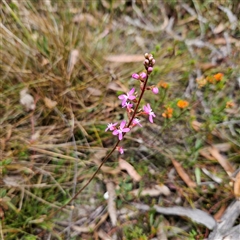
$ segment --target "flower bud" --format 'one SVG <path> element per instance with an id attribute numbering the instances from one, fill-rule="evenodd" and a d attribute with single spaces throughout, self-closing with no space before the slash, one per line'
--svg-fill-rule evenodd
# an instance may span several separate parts
<path id="1" fill-rule="evenodd" d="M 144 64 L 144 65 L 148 65 L 149 64 L 149 60 L 147 59 L 145 59 Z"/>
<path id="2" fill-rule="evenodd" d="M 152 90 L 152 91 L 154 94 L 158 94 L 159 91 L 157 87 L 153 87 Z"/>
<path id="3" fill-rule="evenodd" d="M 142 80 L 146 79 L 147 75 L 145 72 L 141 72 L 143 73 L 140 73 L 140 77 Z"/>
<path id="4" fill-rule="evenodd" d="M 154 66 L 156 61 L 154 60 L 156 59 L 152 59 L 151 64 L 152 62 L 153 67 Z"/>
<path id="5" fill-rule="evenodd" d="M 149 72 L 147 73 L 151 73 L 153 71 L 153 67 L 148 67 L 147 71 Z"/>
<path id="6" fill-rule="evenodd" d="M 148 53 L 144 53 L 146 54 L 144 55 L 147 60 L 148 57 Z"/>
<path id="7" fill-rule="evenodd" d="M 139 79 L 139 75 L 137 73 L 133 73 L 132 75 L 132 79 L 133 78 L 138 80 Z"/>

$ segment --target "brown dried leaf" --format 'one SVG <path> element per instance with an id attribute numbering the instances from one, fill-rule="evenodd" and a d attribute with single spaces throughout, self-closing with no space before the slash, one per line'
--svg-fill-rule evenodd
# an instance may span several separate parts
<path id="1" fill-rule="evenodd" d="M 225 30 L 226 26 L 222 23 L 221 22 L 218 26 L 213 29 L 213 33 L 216 34 L 218 34 Z"/>
<path id="2" fill-rule="evenodd" d="M 227 207 L 226 205 L 222 205 L 221 207 L 215 215 L 214 213 L 214 218 L 218 223 L 220 221 Z"/>
<path id="3" fill-rule="evenodd" d="M 235 198 L 240 198 L 240 170 L 236 176 L 236 178 L 234 184 L 234 195 L 237 197 Z"/>
<path id="4" fill-rule="evenodd" d="M 49 64 L 49 60 L 47 58 L 43 58 L 41 62 L 41 66 L 45 66 L 45 65 Z"/>
<path id="5" fill-rule="evenodd" d="M 0 218 L 2 219 L 4 216 L 4 212 L 1 206 L 0 207 Z"/>
<path id="6" fill-rule="evenodd" d="M 227 158 L 220 154 L 219 150 L 217 148 L 213 147 L 209 147 L 209 151 L 212 156 L 217 160 L 227 173 L 229 176 L 234 172 L 234 168 L 232 166 L 229 162 Z"/>
<path id="7" fill-rule="evenodd" d="M 118 84 L 115 82 L 111 82 L 107 85 L 107 89 L 114 91 L 124 91 L 122 87 Z"/>
<path id="8" fill-rule="evenodd" d="M 103 58 L 107 61 L 114 62 L 124 63 L 135 62 L 139 62 L 144 61 L 144 56 L 142 55 L 129 55 L 124 54 L 120 55 L 110 55 Z"/>
<path id="9" fill-rule="evenodd" d="M 197 186 L 196 183 L 191 180 L 189 176 L 186 172 L 182 167 L 180 163 L 173 159 L 171 159 L 174 166 L 179 175 L 182 179 L 187 185 L 188 187 L 193 188 Z"/>
<path id="10" fill-rule="evenodd" d="M 228 40 L 229 44 L 230 43 L 233 44 L 235 43 L 237 47 L 238 46 L 240 45 L 240 41 L 237 39 L 230 37 L 227 39 L 229 40 L 224 39 L 226 38 L 218 38 L 213 40 L 212 42 L 217 45 L 226 45 Z"/>
<path id="11" fill-rule="evenodd" d="M 133 166 L 123 159 L 120 158 L 119 161 L 119 165 L 120 169 L 125 170 L 126 170 L 132 179 L 138 182 L 141 180 L 141 177 L 134 168 Z"/>
<path id="12" fill-rule="evenodd" d="M 91 159 L 98 167 L 101 163 L 101 159 L 105 157 L 107 152 L 107 150 L 105 149 L 101 149 L 103 150 L 98 151 L 95 153 L 93 155 Z M 110 167 L 102 165 L 101 170 L 102 172 L 110 174 L 115 175 L 119 174 L 121 171 L 121 169 L 119 167 L 115 168 Z"/>
<path id="13" fill-rule="evenodd" d="M 206 159 L 211 160 L 215 160 L 215 159 L 211 154 L 209 151 L 209 147 L 205 147 L 199 150 L 199 154 L 206 158 Z"/>
<path id="14" fill-rule="evenodd" d="M 204 71 L 214 68 L 218 65 L 217 64 L 209 62 L 207 63 L 200 63 L 199 62 L 198 67 Z"/>
<path id="15" fill-rule="evenodd" d="M 194 130 L 198 132 L 199 131 L 200 131 L 202 125 L 203 124 L 195 120 L 193 121 L 192 122 L 192 126 Z"/>
<path id="16" fill-rule="evenodd" d="M 104 240 L 112 240 L 111 236 L 110 236 L 101 229 L 98 231 L 98 234 L 99 238 L 103 239 Z"/>
<path id="17" fill-rule="evenodd" d="M 50 109 L 54 108 L 57 104 L 57 102 L 50 99 L 46 97 L 44 97 L 44 102 L 46 107 Z"/>
<path id="18" fill-rule="evenodd" d="M 231 148 L 231 144 L 229 143 L 220 143 L 218 144 L 214 144 L 213 146 L 218 149 L 218 150 L 222 152 L 226 152 L 230 150 Z"/>
<path id="19" fill-rule="evenodd" d="M 92 87 L 88 87 L 87 89 L 90 94 L 90 95 L 95 96 L 101 96 L 102 95 L 102 91 L 98 89 Z"/>
<path id="20" fill-rule="evenodd" d="M 136 189 L 130 192 L 132 193 L 132 194 L 136 196 L 144 196 L 148 195 L 152 197 L 156 197 L 162 194 L 166 196 L 170 195 L 171 192 L 170 191 L 168 187 L 164 185 L 155 185 L 151 188 L 140 189 Z"/>

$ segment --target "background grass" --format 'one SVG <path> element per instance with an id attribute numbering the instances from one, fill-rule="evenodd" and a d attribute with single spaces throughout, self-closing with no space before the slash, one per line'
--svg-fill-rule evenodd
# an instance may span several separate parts
<path id="1" fill-rule="evenodd" d="M 109 233 L 117 231 L 119 239 L 150 239 L 155 236 L 160 223 L 164 223 L 169 239 L 190 239 L 203 238 L 206 231 L 204 227 L 177 217 L 160 216 L 153 212 L 144 213 L 138 212 L 127 224 L 119 219 L 117 230 L 112 229 L 109 218 L 104 219 L 107 203 L 103 196 L 106 189 L 104 180 L 111 179 L 117 186 L 117 210 L 128 209 L 133 202 L 141 202 L 151 205 L 155 203 L 165 206 L 193 206 L 214 214 L 234 197 L 230 178 L 217 161 L 209 159 L 200 154 L 201 148 L 227 142 L 230 146 L 224 155 L 236 170 L 239 165 L 240 134 L 239 95 L 240 74 L 239 69 L 239 20 L 227 15 L 222 6 L 236 16 L 240 16 L 237 1 L 160 1 L 113 1 L 2 1 L 1 6 L 1 77 L 0 106 L 1 168 L 2 174 L 0 195 L 1 239 L 93 239 L 100 228 Z M 79 226 L 90 227 L 102 220 L 101 225 L 88 231 L 69 230 L 68 221 L 71 209 L 67 208 L 51 219 L 45 220 L 48 215 L 68 201 L 73 196 L 74 188 L 78 189 L 89 179 L 108 150 L 113 146 L 116 139 L 104 131 L 107 123 L 118 121 L 127 116 L 119 104 L 117 97 L 124 89 L 138 88 L 138 84 L 129 78 L 133 72 L 143 71 L 142 63 L 138 61 L 119 60 L 122 54 L 142 55 L 146 52 L 152 52 L 157 62 L 150 80 L 151 85 L 163 81 L 169 84 L 168 90 L 160 89 L 159 95 L 146 94 L 142 103 L 150 103 L 157 116 L 153 125 L 142 119 L 144 127 L 135 130 L 126 136 L 123 145 L 127 149 L 123 158 L 133 165 L 142 178 L 141 183 L 135 183 L 125 172 L 112 172 L 118 165 L 118 155 L 114 154 L 105 165 L 110 168 L 101 171 L 76 201 L 76 208 L 72 216 L 75 221 L 80 221 Z M 135 197 L 129 192 L 139 187 L 148 187 L 154 184 L 167 184 L 172 191 L 171 197 Z M 175 171 L 170 158 L 177 159 L 193 180 L 201 179 L 196 188 L 188 188 Z M 36 107 L 34 111 L 27 111 L 20 103 L 20 91 L 26 87 L 35 100 Z M 209 84 L 202 88 L 198 88 L 196 78 L 212 76 L 219 72 L 224 73 L 224 78 L 219 84 Z M 222 179 L 222 184 L 217 184 L 202 173 L 201 168 L 207 169 Z M 71 72 L 69 70 L 70 53 L 74 49 L 78 50 L 78 59 Z M 162 114 L 167 106 L 172 107 L 174 112 L 172 119 L 163 119 Z M 176 105 L 180 98 L 190 102 L 187 110 L 181 111 Z M 46 102 L 46 97 L 52 101 L 56 101 L 56 107 L 50 107 Z M 226 101 L 234 101 L 234 108 L 226 109 Z M 193 120 L 202 124 L 198 131 L 192 125 Z M 109 55 L 117 55 L 116 61 L 107 61 Z M 113 82 L 118 88 L 113 90 L 108 86 Z M 179 234 L 175 234 L 175 227 L 181 230 Z M 169 24 L 174 17 L 172 29 Z M 170 178 L 170 173 L 174 173 L 174 179 Z M 191 8 L 195 14 L 191 14 Z"/>

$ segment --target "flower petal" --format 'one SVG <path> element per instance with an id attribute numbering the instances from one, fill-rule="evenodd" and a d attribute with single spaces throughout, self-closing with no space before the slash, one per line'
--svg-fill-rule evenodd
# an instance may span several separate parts
<path id="1" fill-rule="evenodd" d="M 119 131 L 117 129 L 113 131 L 112 134 L 114 135 L 118 135 L 119 133 Z"/>
<path id="2" fill-rule="evenodd" d="M 129 91 L 129 95 L 132 95 L 134 93 L 135 89 L 136 88 L 133 88 Z"/>
<path id="3" fill-rule="evenodd" d="M 133 100 L 137 97 L 131 95 L 132 96 L 127 97 L 131 100 Z"/>
<path id="4" fill-rule="evenodd" d="M 119 140 L 122 140 L 123 134 L 122 136 L 122 132 L 119 132 Z"/>
<path id="5" fill-rule="evenodd" d="M 122 132 L 129 132 L 130 130 L 130 128 L 126 128 L 122 129 Z"/>
<path id="6" fill-rule="evenodd" d="M 123 120 L 120 125 L 120 128 L 123 129 L 126 124 L 126 122 L 127 121 Z"/>
<path id="7" fill-rule="evenodd" d="M 153 123 L 153 119 L 152 115 L 149 115 L 149 120 L 152 124 Z"/>
<path id="8" fill-rule="evenodd" d="M 117 97 L 121 100 L 126 99 L 126 95 L 123 94 Z"/>

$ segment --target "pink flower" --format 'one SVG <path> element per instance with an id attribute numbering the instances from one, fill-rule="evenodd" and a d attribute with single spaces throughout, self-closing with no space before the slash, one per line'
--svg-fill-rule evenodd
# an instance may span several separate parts
<path id="1" fill-rule="evenodd" d="M 118 150 L 120 154 L 123 154 L 124 153 L 124 149 L 120 146 L 119 146 L 115 149 L 117 149 L 117 152 Z"/>
<path id="2" fill-rule="evenodd" d="M 117 128 L 115 126 L 119 123 L 109 123 L 106 129 L 105 128 L 105 132 L 109 130 L 113 131 L 114 130 Z"/>
<path id="3" fill-rule="evenodd" d="M 158 94 L 159 91 L 157 87 L 153 87 L 152 90 L 152 91 L 154 94 Z"/>
<path id="4" fill-rule="evenodd" d="M 148 67 L 148 70 L 147 70 L 150 74 L 153 70 L 153 67 Z"/>
<path id="5" fill-rule="evenodd" d="M 142 80 L 146 79 L 147 75 L 145 72 L 141 72 L 143 73 L 140 73 L 140 77 Z"/>
<path id="6" fill-rule="evenodd" d="M 128 102 L 127 102 L 123 105 L 123 109 L 125 106 L 129 112 L 131 111 L 133 104 L 132 104 Z"/>
<path id="7" fill-rule="evenodd" d="M 132 126 L 135 127 L 133 126 L 139 125 L 141 127 L 143 126 L 140 124 L 140 120 L 138 118 L 134 118 L 132 122 Z"/>
<path id="8" fill-rule="evenodd" d="M 132 79 L 133 78 L 138 80 L 139 79 L 139 75 L 137 73 L 133 73 L 132 75 Z"/>
<path id="9" fill-rule="evenodd" d="M 114 135 L 118 135 L 119 140 L 122 140 L 123 136 L 123 133 L 129 132 L 130 130 L 130 128 L 125 128 L 126 122 L 124 119 L 120 124 L 120 125 L 119 129 L 115 129 L 112 133 Z"/>
<path id="10" fill-rule="evenodd" d="M 122 99 L 122 106 L 124 106 L 126 104 L 127 100 L 132 100 L 136 99 L 136 96 L 133 95 L 135 90 L 133 87 L 127 94 L 123 94 L 118 97 L 121 101 Z"/>
<path id="11" fill-rule="evenodd" d="M 150 106 L 150 104 L 145 105 L 147 106 L 143 106 L 144 112 L 144 113 L 149 115 L 149 120 L 152 124 L 153 122 L 153 117 L 157 117 L 156 116 L 152 110 Z"/>

